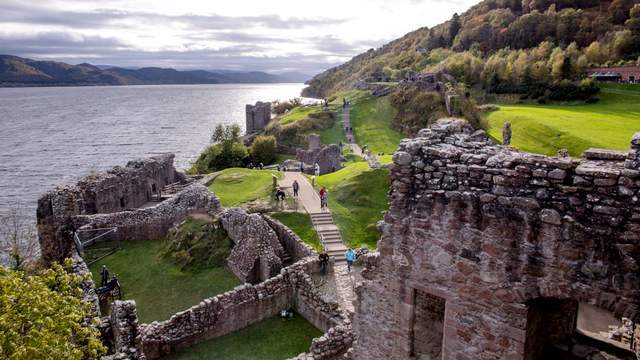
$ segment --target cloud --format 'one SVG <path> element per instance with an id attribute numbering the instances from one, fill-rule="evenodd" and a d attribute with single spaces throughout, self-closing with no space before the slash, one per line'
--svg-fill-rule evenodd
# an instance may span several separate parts
<path id="1" fill-rule="evenodd" d="M 224 30 L 243 29 L 260 27 L 275 29 L 296 29 L 311 27 L 336 25 L 347 21 L 346 19 L 317 17 L 296 17 L 284 18 L 278 15 L 272 14 L 253 16 L 226 16 L 215 14 L 207 14 L 203 15 L 193 14 L 170 15 L 143 11 L 129 11 L 114 9 L 97 9 L 93 11 L 73 11 L 63 10 L 42 6 L 41 3 L 35 4 L 7 0 L 0 6 L 0 22 L 25 24 L 54 25 L 80 29 L 87 28 L 132 26 L 143 23 L 150 24 L 157 24 L 165 26 L 176 25 L 191 29 L 208 30 Z"/>
<path id="2" fill-rule="evenodd" d="M 65 32 L 49 32 L 32 35 L 22 35 L 10 37 L 0 35 L 0 49 L 5 53 L 39 59 L 47 59 L 63 61 L 76 64 L 84 62 L 132 67 L 158 66 L 182 69 L 200 69 L 251 70 L 273 72 L 298 71 L 312 74 L 338 64 L 325 55 L 311 55 L 299 53 L 290 53 L 277 56 L 261 56 L 252 54 L 267 51 L 267 47 L 257 44 L 236 44 L 215 49 L 211 48 L 180 51 L 146 51 L 132 48 L 113 38 L 78 36 Z"/>

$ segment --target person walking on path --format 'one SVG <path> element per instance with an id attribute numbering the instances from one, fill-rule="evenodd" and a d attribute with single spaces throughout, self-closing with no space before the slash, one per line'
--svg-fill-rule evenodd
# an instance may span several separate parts
<path id="1" fill-rule="evenodd" d="M 319 254 L 320 270 L 321 274 L 324 275 L 326 274 L 328 263 L 329 265 L 329 255 L 325 252 L 324 251 Z"/>
<path id="2" fill-rule="evenodd" d="M 353 264 L 356 259 L 356 255 L 355 251 L 351 248 L 350 248 L 345 252 L 345 257 L 347 262 L 348 268 L 349 273 Z"/>
<path id="3" fill-rule="evenodd" d="M 315 177 L 320 176 L 320 167 L 318 163 L 316 162 L 314 166 L 314 175 L 317 176 Z"/>
<path id="4" fill-rule="evenodd" d="M 294 198 L 295 196 L 297 199 L 299 192 L 299 184 L 296 179 L 293 183 L 292 186 L 294 194 Z"/>
<path id="5" fill-rule="evenodd" d="M 321 209 L 324 210 L 327 206 L 327 199 L 328 193 L 327 189 L 324 186 L 320 189 L 319 193 L 321 205 Z"/>

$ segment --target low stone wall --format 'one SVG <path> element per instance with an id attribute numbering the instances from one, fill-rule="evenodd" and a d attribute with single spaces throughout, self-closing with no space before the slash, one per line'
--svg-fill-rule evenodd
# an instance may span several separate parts
<path id="1" fill-rule="evenodd" d="M 173 315 L 168 321 L 140 325 L 138 342 L 141 353 L 148 359 L 160 358 L 177 350 L 236 331 L 265 319 L 275 316 L 283 309 L 294 308 L 304 317 L 319 329 L 326 330 L 344 325 L 347 320 L 342 316 L 337 303 L 325 302 L 316 290 L 309 273 L 318 266 L 316 259 L 306 258 L 282 270 L 280 274 L 256 285 L 246 284 L 226 293 L 207 299 L 185 311 Z M 352 333 L 347 333 L 350 327 L 344 327 L 332 331 L 318 342 L 317 351 L 324 354 L 335 353 L 346 350 L 349 339 L 353 338 Z"/>
<path id="2" fill-rule="evenodd" d="M 280 310 L 292 307 L 292 288 L 288 280 L 288 276 L 286 272 L 257 285 L 246 284 L 226 293 L 207 299 L 185 311 L 176 314 L 166 321 L 141 326 L 139 343 L 143 354 L 148 359 L 156 359 L 178 350 L 206 340 L 228 334 L 278 314 Z"/>
<path id="3" fill-rule="evenodd" d="M 313 248 L 302 241 L 294 232 L 279 221 L 267 215 L 261 215 L 264 219 L 275 232 L 279 238 L 280 242 L 288 254 L 293 258 L 295 262 L 309 256 L 316 258 L 318 257 L 318 253 Z"/>
<path id="4" fill-rule="evenodd" d="M 84 215 L 72 217 L 73 226 L 78 229 L 79 234 L 86 233 L 90 236 L 100 235 L 92 232 L 91 229 L 101 229 L 117 227 L 117 231 L 109 234 L 99 241 L 114 240 L 154 240 L 163 238 L 169 229 L 181 221 L 188 215 L 196 212 L 214 214 L 221 210 L 221 206 L 217 197 L 201 184 L 194 183 L 173 197 L 160 203 L 154 207 L 106 214 Z"/>
<path id="5" fill-rule="evenodd" d="M 325 332 L 336 325 L 343 324 L 347 318 L 341 311 L 338 303 L 326 301 L 318 291 L 310 275 L 319 273 L 319 259 L 308 258 L 296 264 L 297 271 L 291 273 L 291 279 L 295 288 L 295 296 L 294 301 L 296 309 L 303 317 L 317 328 Z"/>
<path id="6" fill-rule="evenodd" d="M 336 326 L 330 329 L 322 336 L 313 340 L 310 350 L 310 353 L 314 359 L 331 359 L 347 351 L 353 343 L 355 339 L 353 330 L 350 324 Z"/>

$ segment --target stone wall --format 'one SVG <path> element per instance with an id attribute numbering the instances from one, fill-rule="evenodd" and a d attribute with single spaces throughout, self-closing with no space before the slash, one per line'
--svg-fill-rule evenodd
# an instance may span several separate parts
<path id="1" fill-rule="evenodd" d="M 248 134 L 256 132 L 264 129 L 267 124 L 271 121 L 271 103 L 267 102 L 258 102 L 254 105 L 246 104 L 246 133 Z"/>
<path id="2" fill-rule="evenodd" d="M 85 215 L 74 216 L 71 222 L 80 234 L 86 233 L 89 238 L 100 234 L 90 230 L 117 227 L 117 231 L 104 236 L 100 241 L 117 240 L 155 240 L 163 238 L 168 230 L 180 222 L 187 216 L 193 213 L 206 213 L 213 215 L 219 212 L 222 208 L 216 196 L 203 185 L 195 183 L 189 186 L 171 198 L 162 202 L 155 206 L 147 208 L 105 214 Z"/>
<path id="3" fill-rule="evenodd" d="M 285 273 L 267 280 L 257 285 L 244 284 L 226 293 L 207 299 L 185 311 L 176 314 L 166 321 L 141 326 L 140 333 L 141 350 L 147 359 L 157 359 L 175 351 L 197 343 L 233 332 L 260 321 L 277 315 L 281 309 L 292 308 L 292 288 Z"/>
<path id="4" fill-rule="evenodd" d="M 312 248 L 301 240 L 297 234 L 296 234 L 290 229 L 279 221 L 267 215 L 262 215 L 263 218 L 276 234 L 285 251 L 292 257 L 295 262 L 310 256 L 314 258 L 318 258 L 318 253 Z"/>
<path id="5" fill-rule="evenodd" d="M 326 357 L 315 357 L 319 359 L 326 359 L 328 355 L 346 351 L 354 336 L 341 314 L 336 303 L 328 303 L 321 298 L 309 276 L 309 272 L 318 267 L 317 259 L 307 258 L 282 270 L 280 274 L 256 285 L 246 284 L 226 293 L 207 299 L 185 311 L 176 314 L 166 321 L 140 325 L 138 341 L 140 352 L 147 359 L 161 358 L 177 350 L 236 331 L 265 319 L 275 316 L 283 309 L 295 308 L 300 314 L 313 323 L 313 317 L 322 317 L 329 319 L 332 328 L 316 346 Z M 312 312 L 325 312 L 320 316 Z"/>
<path id="6" fill-rule="evenodd" d="M 269 279 L 279 273 L 282 268 L 285 251 L 279 240 L 278 236 L 261 215 L 256 213 L 250 214 L 242 209 L 235 208 L 226 210 L 218 215 L 229 237 L 234 243 L 231 253 L 227 260 L 228 267 L 238 278 L 245 282 L 256 283 Z"/>
<path id="7" fill-rule="evenodd" d="M 107 172 L 88 176 L 79 181 L 75 186 L 60 186 L 46 193 L 38 200 L 37 215 L 38 234 L 43 258 L 46 262 L 59 261 L 70 256 L 73 245 L 73 229 L 69 218 L 79 215 L 89 215 L 103 213 L 111 213 L 141 206 L 152 199 L 153 194 L 158 195 L 167 184 L 185 180 L 184 175 L 176 171 L 173 165 L 174 154 L 169 154 L 142 160 L 131 161 L 124 167 L 115 167 Z"/>
<path id="8" fill-rule="evenodd" d="M 313 173 L 313 168 L 316 163 L 318 163 L 320 170 L 320 175 L 330 173 L 338 170 L 342 168 L 342 156 L 340 146 L 333 144 L 318 149 L 310 150 L 306 150 L 298 149 L 296 155 L 296 160 L 303 162 L 305 165 L 305 172 Z"/>
<path id="9" fill-rule="evenodd" d="M 527 319 L 557 324 L 546 328 L 549 338 L 559 337 L 575 314 L 561 310 L 535 312 L 534 302 L 568 300 L 588 303 L 637 321 L 640 302 L 640 208 L 639 204 L 640 172 L 634 159 L 640 138 L 635 135 L 627 164 L 618 160 L 555 158 L 523 153 L 490 142 L 482 131 L 475 131 L 464 120 L 446 119 L 419 133 L 416 139 L 404 140 L 395 155 L 391 175 L 390 210 L 386 215 L 377 255 L 371 256 L 369 268 L 363 271 L 364 282 L 358 289 L 354 329 L 359 338 L 352 353 L 356 359 L 405 359 L 415 354 L 418 340 L 414 338 L 417 293 L 422 292 L 444 300 L 444 327 L 441 347 L 443 359 L 464 359 L 527 358 L 525 348 L 541 339 L 533 335 L 535 324 Z"/>

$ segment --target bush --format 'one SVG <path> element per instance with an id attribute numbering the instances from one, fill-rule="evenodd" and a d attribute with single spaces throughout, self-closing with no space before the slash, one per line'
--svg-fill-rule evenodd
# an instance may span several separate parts
<path id="1" fill-rule="evenodd" d="M 225 146 L 222 144 L 215 144 L 208 147 L 203 151 L 187 173 L 191 174 L 204 174 L 218 171 L 233 167 L 242 167 L 247 163 L 248 155 L 247 149 L 243 144 L 236 143 L 229 146 Z"/>
<path id="2" fill-rule="evenodd" d="M 81 300 L 82 284 L 86 279 L 76 274 L 69 274 L 61 264 L 55 264 L 50 268 L 30 277 L 19 271 L 13 271 L 0 266 L 0 349 L 0 359 L 96 359 L 105 354 L 106 349 L 99 339 L 100 332 L 90 324 L 92 304 Z M 70 268 L 72 264 L 68 259 L 64 266 Z M 94 319 L 98 324 L 100 319 Z"/>
<path id="3" fill-rule="evenodd" d="M 439 119 L 446 116 L 446 109 L 444 100 L 438 92 L 430 92 L 422 90 L 414 86 L 398 86 L 390 95 L 390 104 L 398 111 L 392 122 L 392 127 L 397 130 L 408 135 L 412 135 L 420 129 L 427 127 Z"/>
<path id="4" fill-rule="evenodd" d="M 232 167 L 242 167 L 247 163 L 248 157 L 248 150 L 242 143 L 239 126 L 235 124 L 231 125 L 217 125 L 211 138 L 214 143 L 205 149 L 187 172 L 189 174 L 204 174 L 221 170 Z"/>
<path id="5" fill-rule="evenodd" d="M 275 136 L 265 135 L 260 135 L 255 138 L 251 146 L 250 151 L 250 155 L 252 160 L 256 165 L 261 163 L 266 165 L 275 163 L 277 156 L 277 144 Z"/>
<path id="6" fill-rule="evenodd" d="M 226 232 L 221 225 L 219 220 L 210 221 L 191 218 L 186 218 L 188 219 L 177 227 L 170 230 L 165 239 L 161 252 L 163 256 L 169 258 L 183 270 L 188 269 L 200 269 L 224 266 L 227 258 L 231 250 L 231 241 L 228 237 Z"/>

